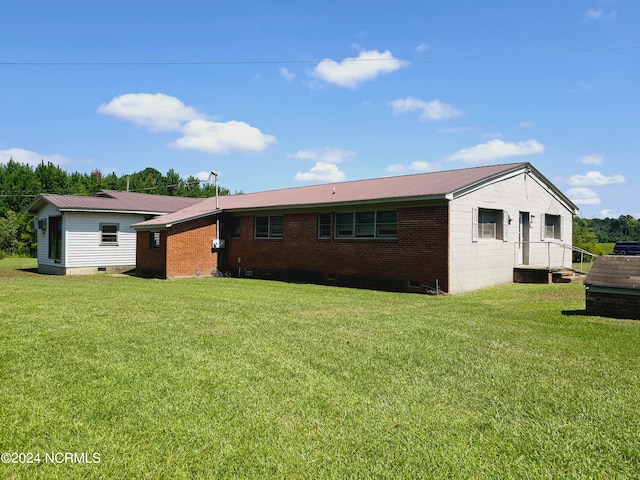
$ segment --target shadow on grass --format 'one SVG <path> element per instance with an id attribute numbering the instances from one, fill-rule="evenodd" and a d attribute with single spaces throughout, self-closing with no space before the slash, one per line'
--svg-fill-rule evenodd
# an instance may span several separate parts
<path id="1" fill-rule="evenodd" d="M 17 268 L 16 270 L 20 271 L 21 272 L 33 274 L 39 274 L 37 266 L 33 268 Z"/>
<path id="2" fill-rule="evenodd" d="M 582 309 L 580 310 L 564 310 L 563 309 L 562 314 L 568 316 L 585 316 L 589 315 L 586 309 Z"/>

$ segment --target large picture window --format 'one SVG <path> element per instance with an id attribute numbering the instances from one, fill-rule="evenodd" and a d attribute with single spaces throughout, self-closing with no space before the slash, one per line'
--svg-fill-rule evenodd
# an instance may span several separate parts
<path id="1" fill-rule="evenodd" d="M 393 239 L 397 237 L 397 210 L 386 210 L 384 211 L 344 212 L 336 213 L 335 238 L 382 238 Z"/>
<path id="2" fill-rule="evenodd" d="M 255 238 L 283 238 L 283 216 L 255 216 Z"/>

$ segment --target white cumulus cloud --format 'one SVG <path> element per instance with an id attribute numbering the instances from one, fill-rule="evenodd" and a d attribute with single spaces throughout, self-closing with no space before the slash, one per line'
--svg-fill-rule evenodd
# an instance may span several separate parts
<path id="1" fill-rule="evenodd" d="M 160 93 L 154 94 L 137 93 L 122 95 L 114 98 L 111 102 L 101 105 L 98 109 L 99 113 L 111 115 L 123 120 L 132 122 L 153 131 L 174 131 L 183 135 L 169 145 L 175 148 L 196 150 L 214 154 L 227 154 L 233 151 L 254 153 L 263 151 L 277 139 L 273 136 L 262 133 L 259 129 L 241 121 L 220 122 L 211 120 L 208 116 L 185 104 L 178 98 Z"/>
<path id="2" fill-rule="evenodd" d="M 429 162 L 423 161 L 416 161 L 409 164 L 398 163 L 387 166 L 386 170 L 391 173 L 395 173 L 414 172 L 424 172 L 434 170 L 437 166 Z"/>
<path id="3" fill-rule="evenodd" d="M 355 155 L 354 151 L 331 147 L 322 147 L 324 148 L 306 149 L 302 149 L 293 154 L 289 155 L 292 158 L 307 160 L 314 160 L 319 162 L 336 164 L 340 163 L 347 158 Z"/>
<path id="4" fill-rule="evenodd" d="M 100 105 L 98 112 L 102 114 L 111 115 L 123 120 L 132 122 L 140 126 L 145 127 L 152 131 L 170 131 L 179 129 L 184 122 L 206 117 L 193 108 L 185 105 L 182 101 L 175 97 L 160 93 L 153 94 L 145 93 L 131 93 L 116 97 L 108 103 Z"/>
<path id="5" fill-rule="evenodd" d="M 309 181 L 324 182 L 333 182 L 346 180 L 346 173 L 339 169 L 337 165 L 341 163 L 347 158 L 354 156 L 357 152 L 334 147 L 321 147 L 323 148 L 306 149 L 302 149 L 290 155 L 288 157 L 303 160 L 312 160 L 316 164 L 307 172 L 299 172 L 295 175 L 294 179 L 298 181 L 309 182 Z"/>
<path id="6" fill-rule="evenodd" d="M 460 150 L 446 158 L 450 161 L 460 160 L 465 163 L 471 164 L 497 160 L 504 158 L 539 154 L 544 152 L 544 145 L 535 140 L 531 140 L 515 143 L 508 143 L 498 139 L 494 139 L 485 143 Z"/>
<path id="7" fill-rule="evenodd" d="M 568 180 L 568 184 L 572 186 L 582 187 L 585 186 L 603 186 L 613 184 L 625 183 L 625 179 L 624 176 L 620 175 L 605 176 L 598 171 L 590 171 L 583 175 L 573 175 Z"/>
<path id="8" fill-rule="evenodd" d="M 338 62 L 331 59 L 325 59 L 318 63 L 313 71 L 308 72 L 311 76 L 336 85 L 352 89 L 357 89 L 361 83 L 373 80 L 383 74 L 391 73 L 403 67 L 408 65 L 408 62 L 395 58 L 390 51 L 380 52 L 376 50 L 362 51 L 356 58 L 350 57 Z"/>
<path id="9" fill-rule="evenodd" d="M 597 205 L 601 203 L 601 201 L 597 193 L 589 188 L 583 187 L 578 187 L 576 188 L 572 188 L 567 191 L 567 196 L 577 205 Z"/>
<path id="10" fill-rule="evenodd" d="M 418 110 L 421 111 L 420 115 L 420 119 L 425 120 L 442 120 L 460 116 L 463 112 L 439 100 L 434 100 L 429 102 L 414 98 L 410 96 L 404 99 L 399 99 L 389 102 L 388 105 L 392 107 L 394 115 Z"/>
<path id="11" fill-rule="evenodd" d="M 281 76 L 287 80 L 287 82 L 291 83 L 293 82 L 295 78 L 295 74 L 291 72 L 291 71 L 284 67 L 282 67 L 281 69 L 280 67 L 280 72 Z"/>
<path id="12" fill-rule="evenodd" d="M 223 122 L 218 122 L 207 120 L 194 120 L 185 124 L 179 131 L 185 135 L 171 143 L 172 147 L 180 149 L 192 149 L 214 154 L 227 154 L 233 151 L 258 152 L 264 151 L 272 143 L 276 143 L 275 137 L 263 134 L 260 130 L 244 122 L 235 121 Z"/>
<path id="13" fill-rule="evenodd" d="M 347 175 L 342 171 L 333 163 L 317 162 L 311 169 L 309 172 L 299 172 L 295 175 L 294 179 L 298 181 L 307 182 L 311 181 L 326 182 L 333 182 L 344 181 Z"/>
<path id="14" fill-rule="evenodd" d="M 12 149 L 0 150 L 0 164 L 5 164 L 11 159 L 18 163 L 36 166 L 44 161 L 45 164 L 50 163 L 59 166 L 70 163 L 70 159 L 58 154 L 43 154 L 19 148 L 10 148 Z"/>

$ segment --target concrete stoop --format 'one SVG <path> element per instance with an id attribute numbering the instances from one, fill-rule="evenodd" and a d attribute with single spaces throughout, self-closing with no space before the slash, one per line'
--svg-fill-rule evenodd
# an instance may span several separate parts
<path id="1" fill-rule="evenodd" d="M 581 272 L 567 268 L 539 267 L 514 267 L 513 283 L 534 283 L 538 284 L 561 283 L 582 283 L 586 274 Z"/>

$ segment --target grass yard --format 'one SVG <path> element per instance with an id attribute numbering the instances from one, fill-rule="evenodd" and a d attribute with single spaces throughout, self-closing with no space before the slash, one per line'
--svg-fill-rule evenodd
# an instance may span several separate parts
<path id="1" fill-rule="evenodd" d="M 263 478 L 640 478 L 640 322 L 584 316 L 584 287 L 574 284 L 512 285 L 456 296 L 426 296 L 225 278 L 166 281 L 102 275 L 83 277 L 42 276 L 21 268 L 36 266 L 33 260 L 6 259 L 0 262 L 0 452 L 40 454 L 40 463 L 1 463 L 0 479 L 99 478 L 112 479 Z"/>

